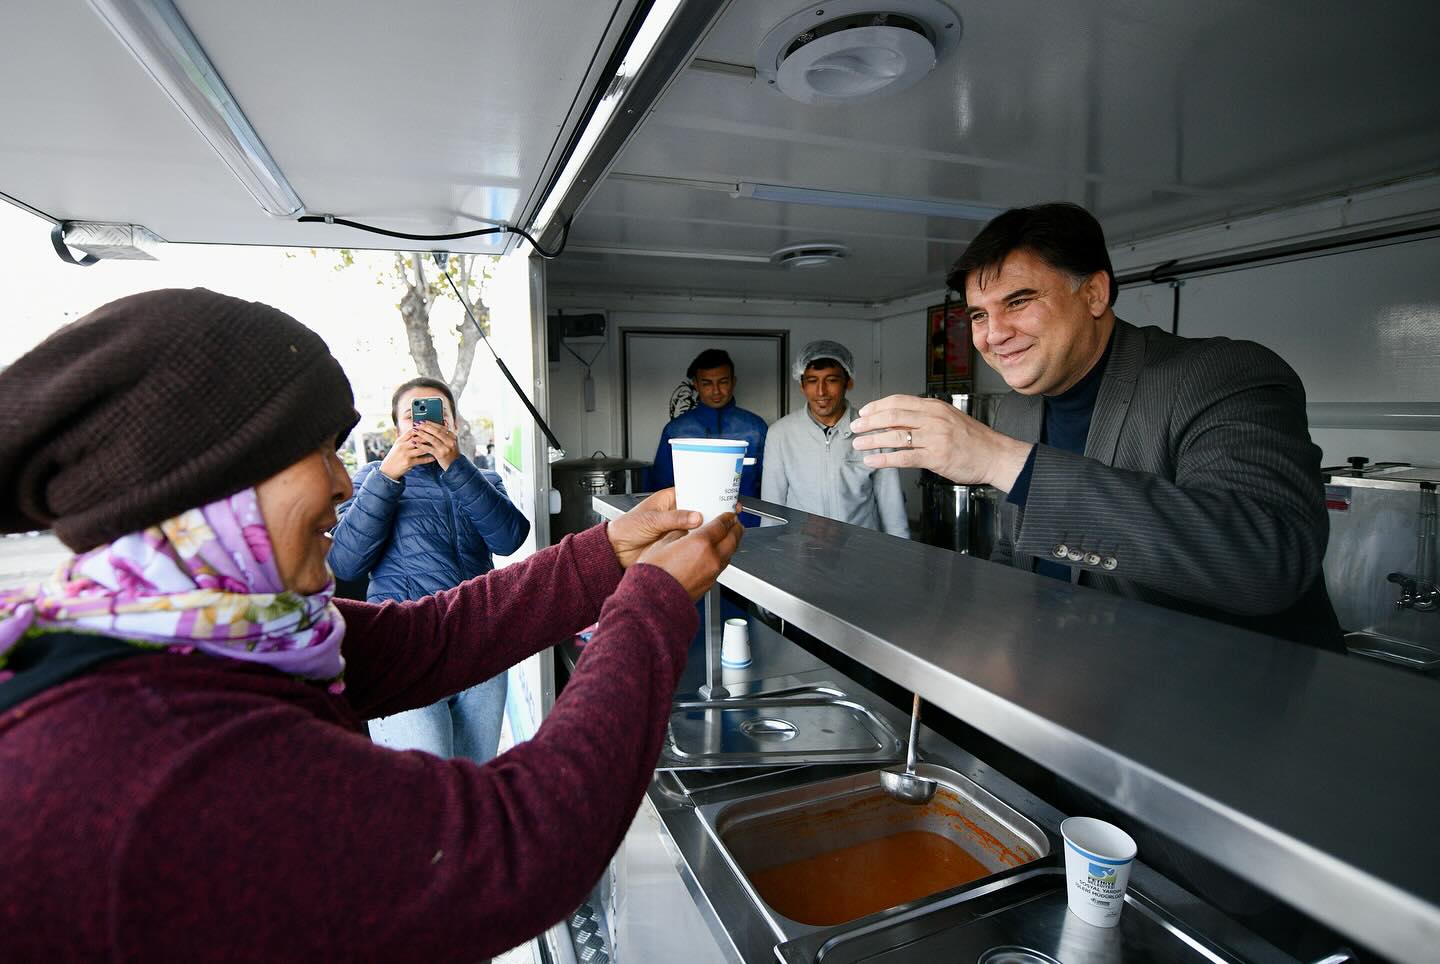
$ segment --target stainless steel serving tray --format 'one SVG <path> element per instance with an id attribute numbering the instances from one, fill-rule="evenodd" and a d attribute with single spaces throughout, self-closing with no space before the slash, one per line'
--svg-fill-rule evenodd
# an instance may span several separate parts
<path id="1" fill-rule="evenodd" d="M 1440 652 L 1418 643 L 1371 632 L 1353 632 L 1345 635 L 1344 639 L 1348 651 L 1353 654 L 1365 656 L 1421 672 L 1430 672 L 1440 668 Z"/>
<path id="2" fill-rule="evenodd" d="M 1050 855 L 1051 840 L 1036 824 L 960 773 L 943 767 L 920 763 L 916 771 L 940 785 L 933 801 L 926 806 L 913 806 L 892 799 L 881 789 L 878 770 L 843 776 L 803 786 L 697 807 L 697 814 L 733 872 L 779 939 L 786 942 L 815 932 L 843 930 L 938 901 L 950 895 L 988 887 L 1002 876 Z M 951 840 L 991 871 L 991 876 L 830 929 L 791 920 L 765 903 L 750 881 L 750 873 L 909 830 L 930 831 Z"/>
<path id="3" fill-rule="evenodd" d="M 1027 871 L 1010 880 L 1010 886 L 978 888 L 931 907 L 858 926 L 831 928 L 777 946 L 777 957 L 786 964 L 925 964 L 949 961 L 982 964 L 1235 964 L 1239 958 L 1186 929 L 1133 889 L 1126 896 L 1126 907 L 1116 928 L 1099 928 L 1082 921 L 1067 910 L 1064 870 L 1051 866 Z"/>
<path id="4" fill-rule="evenodd" d="M 708 701 L 697 696 L 679 696 L 673 705 L 667 735 L 657 769 L 668 770 L 790 766 L 808 764 L 895 762 L 904 756 L 904 742 L 883 718 L 831 684 L 825 683 Z"/>

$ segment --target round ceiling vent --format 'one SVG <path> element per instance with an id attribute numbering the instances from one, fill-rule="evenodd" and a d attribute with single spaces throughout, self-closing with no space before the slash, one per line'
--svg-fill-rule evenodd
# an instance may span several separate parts
<path id="1" fill-rule="evenodd" d="M 848 256 L 848 250 L 844 245 L 826 242 L 808 242 L 781 247 L 772 253 L 770 259 L 771 263 L 786 268 L 810 268 L 826 266 L 842 261 Z"/>
<path id="2" fill-rule="evenodd" d="M 958 43 L 962 27 L 959 16 L 939 0 L 838 0 L 814 4 L 778 23 L 763 39 L 756 57 L 756 73 L 787 96 L 805 103 L 830 104 L 847 103 L 886 96 L 908 89 L 923 79 L 946 53 Z"/>

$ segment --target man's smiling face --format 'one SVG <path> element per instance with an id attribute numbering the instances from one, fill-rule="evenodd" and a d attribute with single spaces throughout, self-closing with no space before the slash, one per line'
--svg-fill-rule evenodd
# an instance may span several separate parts
<path id="1" fill-rule="evenodd" d="M 997 269 L 971 271 L 965 280 L 965 294 L 974 344 L 988 365 L 1000 373 L 1012 390 L 1025 395 L 1059 395 L 1078 382 L 1101 356 L 1110 331 L 1108 278 L 1103 271 L 1081 279 L 1057 269 L 1029 251 L 1021 248 L 1007 256 Z"/>

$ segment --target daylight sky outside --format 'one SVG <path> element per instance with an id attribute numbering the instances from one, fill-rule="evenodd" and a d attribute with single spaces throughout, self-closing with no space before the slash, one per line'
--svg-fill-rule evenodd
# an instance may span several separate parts
<path id="1" fill-rule="evenodd" d="M 336 253 L 327 250 L 287 249 L 257 247 L 168 244 L 158 250 L 159 261 L 105 261 L 85 269 L 59 260 L 49 240 L 50 223 L 0 201 L 0 366 L 8 365 L 57 328 L 118 297 L 155 288 L 197 286 L 279 307 L 319 333 L 351 377 L 365 427 L 376 427 L 379 420 L 388 420 L 388 404 L 393 387 L 416 374 L 397 307 L 401 292 L 389 279 L 390 252 L 356 252 L 355 265 L 336 272 Z M 482 343 L 459 408 L 470 419 L 494 414 L 499 393 L 509 389 Z M 463 311 L 454 299 L 443 299 L 432 312 L 431 324 L 444 376 L 452 371 L 456 347 L 455 326 L 463 320 Z M 491 322 L 498 328 L 508 320 L 496 315 Z"/>

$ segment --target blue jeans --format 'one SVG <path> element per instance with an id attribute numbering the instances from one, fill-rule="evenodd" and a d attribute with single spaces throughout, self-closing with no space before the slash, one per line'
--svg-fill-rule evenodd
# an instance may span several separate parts
<path id="1" fill-rule="evenodd" d="M 446 758 L 463 757 L 483 764 L 496 756 L 507 695 L 508 673 L 503 672 L 489 680 L 425 707 L 371 720 L 369 730 L 374 742 L 397 750 L 418 749 Z"/>

